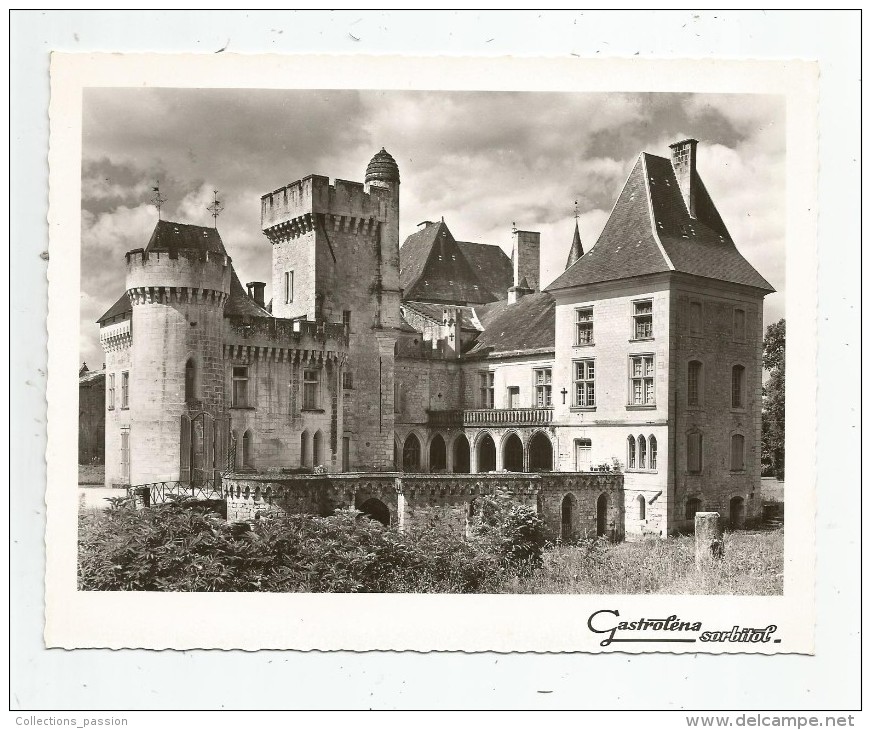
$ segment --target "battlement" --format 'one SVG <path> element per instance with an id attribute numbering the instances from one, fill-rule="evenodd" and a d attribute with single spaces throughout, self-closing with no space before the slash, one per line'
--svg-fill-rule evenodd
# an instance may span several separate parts
<path id="1" fill-rule="evenodd" d="M 343 352 L 347 349 L 349 333 L 346 324 L 266 317 L 253 317 L 232 316 L 225 319 L 227 345 L 231 347 L 330 351 L 331 352 Z"/>
<path id="2" fill-rule="evenodd" d="M 389 189 L 357 182 L 336 179 L 332 181 L 325 176 L 311 175 L 276 190 L 261 197 L 261 228 L 267 233 L 276 226 L 288 225 L 295 221 L 309 222 L 315 216 L 328 216 L 357 221 L 385 222 L 387 214 L 387 207 L 391 194 Z"/>
<path id="3" fill-rule="evenodd" d="M 210 292 L 226 295 L 230 293 L 230 256 L 215 252 L 191 250 L 169 251 L 136 249 L 126 253 L 126 287 L 128 291 L 159 288 L 167 290 Z"/>

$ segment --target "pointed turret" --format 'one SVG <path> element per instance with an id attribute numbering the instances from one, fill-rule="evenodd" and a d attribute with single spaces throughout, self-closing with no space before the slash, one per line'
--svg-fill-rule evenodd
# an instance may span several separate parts
<path id="1" fill-rule="evenodd" d="M 573 239 L 565 268 L 567 269 L 573 265 L 576 261 L 582 257 L 584 253 L 581 241 L 577 219 L 576 222 Z"/>

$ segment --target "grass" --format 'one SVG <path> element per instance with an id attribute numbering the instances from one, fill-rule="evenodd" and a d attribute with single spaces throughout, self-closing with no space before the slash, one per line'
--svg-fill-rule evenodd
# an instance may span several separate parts
<path id="1" fill-rule="evenodd" d="M 78 482 L 79 486 L 104 486 L 104 475 L 105 467 L 101 464 L 97 465 L 91 464 L 79 464 L 78 469 Z"/>
<path id="2" fill-rule="evenodd" d="M 664 540 L 651 538 L 636 542 L 612 545 L 601 541 L 577 546 L 558 546 L 546 552 L 542 568 L 529 576 L 516 577 L 502 582 L 495 590 L 502 593 L 579 594 L 682 594 L 783 595 L 783 528 L 768 531 L 749 530 L 725 533 L 725 557 L 714 570 L 706 574 L 696 571 L 694 560 L 694 536 L 681 536 Z"/>

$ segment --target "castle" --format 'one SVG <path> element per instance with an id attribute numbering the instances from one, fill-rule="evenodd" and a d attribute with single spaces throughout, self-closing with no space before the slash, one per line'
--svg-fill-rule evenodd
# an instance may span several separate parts
<path id="1" fill-rule="evenodd" d="M 761 362 L 763 298 L 774 289 L 740 254 L 696 170 L 697 141 L 672 144 L 670 158 L 640 154 L 595 245 L 585 253 L 576 224 L 565 271 L 542 291 L 539 233 L 515 230 L 511 259 L 497 246 L 457 241 L 444 221 L 426 221 L 400 245 L 400 173 L 392 156 L 382 149 L 371 159 L 361 183 L 310 175 L 261 197 L 262 230 L 272 250 L 272 301 L 264 302 L 265 282 L 241 284 L 217 229 L 159 220 L 146 247 L 127 252 L 125 292 L 98 321 L 106 360 L 106 486 L 177 482 L 218 484 L 235 508 L 279 497 L 287 509 L 323 511 L 349 500 L 380 521 L 404 524 L 418 509 L 470 514 L 476 496 L 498 481 L 538 508 L 555 534 L 567 538 L 589 532 L 629 538 L 691 529 L 696 510 L 719 510 L 735 527 L 760 514 Z"/>

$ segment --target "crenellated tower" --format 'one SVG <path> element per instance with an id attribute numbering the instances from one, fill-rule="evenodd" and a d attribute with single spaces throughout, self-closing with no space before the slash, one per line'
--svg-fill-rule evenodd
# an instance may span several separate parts
<path id="1" fill-rule="evenodd" d="M 399 169 L 393 157 L 383 149 L 370 160 L 362 183 L 311 175 L 261 197 L 262 230 L 272 246 L 273 290 L 272 314 L 276 317 L 347 323 L 350 332 L 349 354 L 354 372 L 354 385 L 344 393 L 345 429 L 350 441 L 349 465 L 357 469 L 388 469 L 393 467 L 393 366 L 394 348 L 400 325 L 399 238 Z"/>
<path id="2" fill-rule="evenodd" d="M 129 373 L 130 435 L 129 460 L 130 484 L 181 479 L 186 459 L 180 456 L 179 433 L 184 430 L 182 416 L 205 412 L 212 418 L 224 410 L 224 373 L 222 360 L 223 312 L 230 291 L 231 263 L 216 229 L 159 221 L 147 247 L 126 253 L 126 291 L 132 305 L 133 343 Z M 201 448 L 194 444 L 190 453 L 209 454 L 208 443 Z M 202 431 L 188 431 L 194 442 Z M 195 459 L 186 466 L 193 469 L 199 466 Z M 183 434 L 181 450 L 188 448 Z"/>

